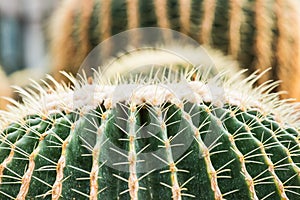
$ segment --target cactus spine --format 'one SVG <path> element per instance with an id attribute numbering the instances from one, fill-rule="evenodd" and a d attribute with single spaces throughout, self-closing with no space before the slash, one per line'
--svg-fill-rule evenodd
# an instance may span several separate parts
<path id="1" fill-rule="evenodd" d="M 220 75 L 220 80 L 224 93 L 223 97 L 215 100 L 207 83 L 208 79 L 196 70 L 185 74 L 185 80 L 172 78 L 158 82 L 156 77 L 150 80 L 142 80 L 120 85 L 105 85 L 99 75 L 95 75 L 93 81 L 84 79 L 79 82 L 69 75 L 67 75 L 74 84 L 74 90 L 54 81 L 55 89 L 48 86 L 47 92 L 37 84 L 33 86 L 41 91 L 39 95 L 31 91 L 19 90 L 24 97 L 24 104 L 17 104 L 7 112 L 2 112 L 0 143 L 0 199 L 161 199 L 298 199 L 300 194 L 299 127 L 299 117 L 296 113 L 296 105 L 277 100 L 276 94 L 266 94 L 275 84 L 266 84 L 253 90 L 251 85 L 260 77 L 254 74 L 240 83 L 238 76 L 225 80 Z"/>

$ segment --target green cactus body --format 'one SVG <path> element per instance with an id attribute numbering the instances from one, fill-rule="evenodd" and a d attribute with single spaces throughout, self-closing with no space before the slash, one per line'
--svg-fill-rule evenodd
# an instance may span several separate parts
<path id="1" fill-rule="evenodd" d="M 298 117 L 292 113 L 295 105 L 276 100 L 276 96 L 262 93 L 275 85 L 267 85 L 252 90 L 249 83 L 258 78 L 254 75 L 240 83 L 233 79 L 222 82 L 224 89 L 224 99 L 215 102 L 203 78 L 198 74 L 192 81 L 187 75 L 185 89 L 177 82 L 162 82 L 156 85 L 152 80 L 148 83 L 136 83 L 132 93 L 113 97 L 119 89 L 114 85 L 101 85 L 99 76 L 94 78 L 94 82 L 84 81 L 80 84 L 71 78 L 76 86 L 74 90 L 57 84 L 56 91 L 49 87 L 50 93 L 43 92 L 38 96 L 32 92 L 19 91 L 25 96 L 24 100 L 25 104 L 11 107 L 11 111 L 2 113 L 0 145 L 0 199 L 146 199 L 289 199 L 294 200 L 300 198 L 300 171 Z M 89 93 L 94 97 L 89 101 Z M 132 87 L 132 83 L 124 86 Z M 185 93 L 188 89 L 192 93 Z"/>

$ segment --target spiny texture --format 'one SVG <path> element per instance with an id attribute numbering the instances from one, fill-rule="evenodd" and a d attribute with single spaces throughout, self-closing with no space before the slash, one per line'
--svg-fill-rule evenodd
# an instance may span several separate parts
<path id="1" fill-rule="evenodd" d="M 251 90 L 252 85 L 260 76 L 253 75 L 239 83 L 239 75 L 225 81 L 221 73 L 213 86 L 203 73 L 193 72 L 186 74 L 185 79 L 178 79 L 167 76 L 168 80 L 155 76 L 149 80 L 145 79 L 116 85 L 112 84 L 108 85 L 104 84 L 99 74 L 94 76 L 94 80 L 84 79 L 80 83 L 67 74 L 75 86 L 71 89 L 54 81 L 55 90 L 49 86 L 45 91 L 38 84 L 34 85 L 41 93 L 27 92 L 20 89 L 20 93 L 24 96 L 24 105 L 16 103 L 16 107 L 11 107 L 9 112 L 3 112 L 0 127 L 0 199 L 133 199 L 219 199 L 300 199 L 299 114 L 295 114 L 295 105 L 277 100 L 276 94 L 267 94 L 276 84 L 267 84 Z"/>
<path id="2" fill-rule="evenodd" d="M 126 30 L 141 27 L 157 27 L 173 29 L 188 35 L 203 45 L 209 46 L 226 54 L 239 61 L 241 68 L 249 68 L 250 74 L 258 69 L 264 70 L 272 66 L 272 71 L 267 72 L 258 82 L 262 83 L 268 80 L 283 80 L 277 91 L 288 91 L 288 95 L 281 95 L 285 97 L 300 98 L 299 76 L 300 54 L 300 13 L 297 0 L 180 0 L 89 0 L 85 1 L 79 0 L 65 0 L 60 6 L 53 20 L 51 31 L 53 63 L 57 72 L 63 70 L 71 72 L 75 74 L 89 52 L 102 41 L 114 35 Z M 141 37 L 135 35 L 128 40 L 138 43 Z M 60 74 L 56 73 L 55 78 L 61 78 Z"/>

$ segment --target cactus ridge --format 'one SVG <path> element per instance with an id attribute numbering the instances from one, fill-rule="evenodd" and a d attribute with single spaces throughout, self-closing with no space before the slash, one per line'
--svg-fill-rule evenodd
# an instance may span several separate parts
<path id="1" fill-rule="evenodd" d="M 119 79 L 110 84 L 103 80 L 98 72 L 92 80 L 84 77 L 79 81 L 70 75 L 64 73 L 74 84 L 74 88 L 58 84 L 49 76 L 56 86 L 55 90 L 49 84 L 47 90 L 36 84 L 32 85 L 42 90 L 39 95 L 32 90 L 18 90 L 24 97 L 24 104 L 19 104 L 1 113 L 0 158 L 0 199 L 177 199 L 298 199 L 300 194 L 299 129 L 299 117 L 295 113 L 297 105 L 279 100 L 277 94 L 266 93 L 277 83 L 268 83 L 253 89 L 252 84 L 262 75 L 254 74 L 240 83 L 239 76 L 224 79 L 225 72 L 220 74 L 216 84 L 224 88 L 224 99 L 215 100 L 209 88 L 209 79 L 195 69 L 179 75 L 177 79 L 171 74 L 157 73 L 150 78 L 124 82 Z M 119 82 L 126 86 L 134 86 L 131 94 L 119 94 L 119 89 L 124 90 Z M 191 93 L 183 93 L 184 89 L 190 89 Z"/>

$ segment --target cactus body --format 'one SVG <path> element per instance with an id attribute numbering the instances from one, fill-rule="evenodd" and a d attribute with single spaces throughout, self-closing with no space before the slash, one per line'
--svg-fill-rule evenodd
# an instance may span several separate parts
<path id="1" fill-rule="evenodd" d="M 172 82 L 163 81 L 155 85 L 155 79 L 149 82 L 142 81 L 121 86 L 101 84 L 99 77 L 95 77 L 93 82 L 85 80 L 80 84 L 72 77 L 71 81 L 76 85 L 74 90 L 56 83 L 57 89 L 48 88 L 49 92 L 42 92 L 39 96 L 32 92 L 19 91 L 25 96 L 23 105 L 18 105 L 2 115 L 0 140 L 0 199 L 154 199 L 299 199 L 300 192 L 299 131 L 298 115 L 293 113 L 294 105 L 278 101 L 274 95 L 263 93 L 275 85 L 267 85 L 252 90 L 250 84 L 259 77 L 254 75 L 242 82 L 237 83 L 237 79 L 223 80 L 224 97 L 215 101 L 204 76 L 193 72 L 193 80 L 189 74 L 184 85 L 176 79 Z"/>
<path id="2" fill-rule="evenodd" d="M 53 64 L 55 68 L 55 78 L 62 78 L 58 71 L 62 70 L 77 73 L 80 66 L 87 55 L 93 48 L 106 39 L 125 30 L 142 27 L 157 27 L 166 28 L 182 32 L 202 44 L 228 55 L 239 62 L 241 68 L 248 68 L 250 74 L 258 69 L 264 70 L 272 66 L 272 69 L 261 78 L 260 83 L 270 80 L 282 80 L 283 82 L 277 90 L 289 92 L 288 97 L 300 98 L 299 82 L 300 42 L 300 32 L 299 7 L 296 0 L 234 0 L 230 1 L 218 0 L 189 0 L 185 1 L 179 0 L 91 0 L 87 1 L 75 0 L 70 0 L 62 3 L 53 19 L 53 25 L 51 29 Z M 139 36 L 135 35 L 128 40 L 138 42 Z"/>

